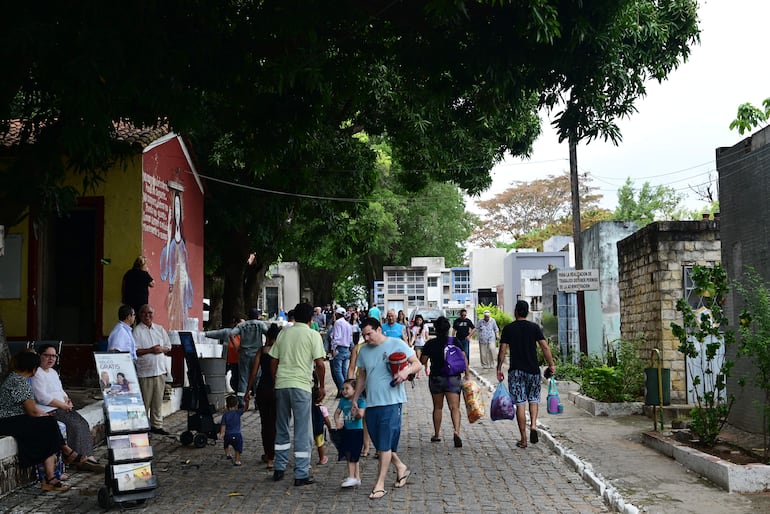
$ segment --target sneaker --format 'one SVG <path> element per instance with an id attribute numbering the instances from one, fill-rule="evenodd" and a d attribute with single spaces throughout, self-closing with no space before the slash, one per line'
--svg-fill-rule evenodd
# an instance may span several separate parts
<path id="1" fill-rule="evenodd" d="M 343 488 L 356 487 L 361 485 L 361 480 L 353 477 L 348 477 L 347 479 L 342 482 L 341 487 Z"/>
<path id="2" fill-rule="evenodd" d="M 236 461 L 234 461 L 234 466 L 241 466 L 242 464 L 240 460 Z"/>
<path id="3" fill-rule="evenodd" d="M 226 458 L 227 460 L 231 460 L 233 459 L 232 455 L 228 454 L 227 453 Z"/>

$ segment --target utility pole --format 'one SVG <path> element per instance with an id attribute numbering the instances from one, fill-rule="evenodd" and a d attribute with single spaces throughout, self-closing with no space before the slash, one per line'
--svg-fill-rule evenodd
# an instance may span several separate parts
<path id="1" fill-rule="evenodd" d="M 579 179 L 577 161 L 577 139 L 572 135 L 569 139 L 570 176 L 572 200 L 573 234 L 573 241 L 575 256 L 575 270 L 583 270 L 581 234 L 580 200 L 579 187 Z M 579 340 L 580 352 L 584 354 L 588 353 L 586 330 L 585 303 L 583 291 L 576 292 Z"/>

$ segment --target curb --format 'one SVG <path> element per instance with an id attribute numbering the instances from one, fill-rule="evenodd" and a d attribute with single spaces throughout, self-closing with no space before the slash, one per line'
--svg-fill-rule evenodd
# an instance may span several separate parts
<path id="1" fill-rule="evenodd" d="M 576 471 L 579 476 L 595 490 L 598 495 L 602 497 L 604 503 L 614 511 L 626 514 L 637 514 L 641 511 L 632 504 L 625 501 L 619 491 L 607 480 L 595 471 L 590 463 L 584 461 L 571 450 L 564 447 L 554 438 L 543 424 L 538 421 L 538 431 L 543 441 L 555 454 Z M 472 366 L 470 370 L 483 387 L 492 393 L 496 387 L 478 373 Z"/>

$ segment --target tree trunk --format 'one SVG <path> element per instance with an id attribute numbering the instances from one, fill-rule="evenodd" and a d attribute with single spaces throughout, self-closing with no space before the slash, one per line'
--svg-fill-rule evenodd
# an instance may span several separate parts
<path id="1" fill-rule="evenodd" d="M 10 353 L 4 330 L 4 322 L 0 316 L 0 382 L 4 381 L 10 371 Z"/>

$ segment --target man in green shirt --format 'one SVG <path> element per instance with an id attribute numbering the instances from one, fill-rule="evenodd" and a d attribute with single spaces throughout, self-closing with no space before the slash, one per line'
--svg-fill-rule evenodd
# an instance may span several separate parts
<path id="1" fill-rule="evenodd" d="M 291 446 L 289 426 L 292 415 L 294 418 L 294 434 L 295 486 L 314 484 L 315 479 L 309 475 L 311 453 L 312 427 L 312 405 L 313 369 L 315 369 L 321 399 L 325 396 L 325 352 L 320 334 L 310 328 L 314 308 L 308 303 L 299 303 L 294 310 L 295 323 L 283 329 L 269 352 L 273 360 L 271 364 L 275 384 L 276 404 L 276 432 L 274 470 L 273 479 L 277 481 L 283 479 L 289 458 L 289 450 Z"/>

